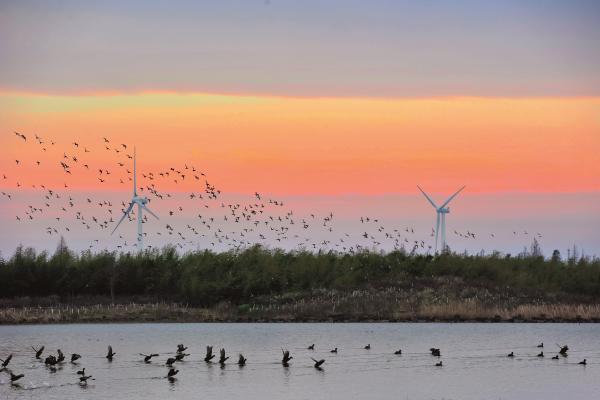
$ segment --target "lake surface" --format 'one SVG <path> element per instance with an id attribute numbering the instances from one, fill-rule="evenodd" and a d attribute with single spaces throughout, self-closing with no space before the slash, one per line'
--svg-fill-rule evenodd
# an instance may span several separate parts
<path id="1" fill-rule="evenodd" d="M 600 399 L 600 324 L 471 324 L 426 323 L 288 324 L 277 323 L 251 324 L 201 324 L 117 324 L 0 326 L 0 358 L 15 354 L 9 367 L 16 373 L 25 373 L 18 386 L 11 386 L 8 373 L 0 372 L 0 399 L 199 399 L 451 399 Z M 46 346 L 45 356 L 60 348 L 69 358 L 71 352 L 83 355 L 76 366 L 66 361 L 55 373 L 34 358 L 32 346 Z M 175 365 L 180 371 L 175 382 L 168 382 L 165 360 L 174 354 L 178 343 L 185 343 L 191 356 Z M 216 353 L 223 346 L 231 357 L 223 369 L 218 363 L 208 364 L 203 361 L 206 345 L 213 345 Z M 85 386 L 79 386 L 76 371 L 83 367 L 96 379 Z M 558 350 L 557 343 L 570 345 L 569 357 L 551 360 Z M 290 350 L 294 358 L 286 369 L 281 364 L 281 348 Z M 322 371 L 314 369 L 310 357 L 326 359 Z M 110 343 L 117 354 L 111 364 L 105 359 L 106 350 Z M 139 353 L 160 353 L 150 364 L 144 363 Z M 240 351 L 248 358 L 247 366 L 240 368 L 236 364 Z M 441 348 L 439 360 L 428 352 L 430 347 Z M 539 342 L 544 342 L 544 358 L 537 357 Z M 315 352 L 305 349 L 315 342 Z M 577 365 L 586 357 L 588 366 Z M 512 359 L 505 356 L 512 351 L 516 354 Z M 393 355 L 401 347 L 403 355 Z M 444 367 L 434 366 L 441 359 Z M 370 351 L 362 348 L 367 344 L 371 345 Z M 338 354 L 329 353 L 337 346 Z"/>

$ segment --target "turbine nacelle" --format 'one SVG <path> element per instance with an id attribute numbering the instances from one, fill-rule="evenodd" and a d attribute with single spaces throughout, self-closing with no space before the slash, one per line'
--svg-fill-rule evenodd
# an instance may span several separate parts
<path id="1" fill-rule="evenodd" d="M 132 198 L 132 202 L 135 202 L 136 204 L 140 204 L 143 206 L 147 204 L 148 204 L 149 201 L 147 197 L 137 196 L 137 195 Z"/>
<path id="2" fill-rule="evenodd" d="M 114 233 L 123 220 L 130 215 L 134 205 L 138 205 L 137 214 L 137 229 L 138 227 L 137 247 L 139 251 L 143 250 L 143 234 L 142 227 L 143 219 L 142 214 L 144 210 L 157 219 L 159 219 L 147 206 L 149 199 L 144 196 L 138 196 L 137 193 L 136 164 L 136 158 L 135 147 L 133 161 L 134 165 L 133 172 L 133 196 L 126 210 L 124 210 L 123 215 L 111 233 Z"/>
<path id="3" fill-rule="evenodd" d="M 436 203 L 418 186 L 417 186 L 422 193 L 433 207 L 436 211 L 436 217 L 435 240 L 435 251 L 437 252 L 438 237 L 441 230 L 441 236 L 442 248 L 444 252 L 446 249 L 446 236 L 445 232 L 446 228 L 445 218 L 446 214 L 450 213 L 450 208 L 446 206 L 466 187 L 464 186 L 461 188 L 446 200 L 442 205 L 438 207 Z"/>

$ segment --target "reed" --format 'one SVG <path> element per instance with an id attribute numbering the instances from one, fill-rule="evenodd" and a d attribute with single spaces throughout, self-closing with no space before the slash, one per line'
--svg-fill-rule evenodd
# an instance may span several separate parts
<path id="1" fill-rule="evenodd" d="M 222 302 L 211 307 L 191 307 L 185 304 L 161 302 L 149 303 L 98 304 L 82 306 L 63 304 L 54 307 L 8 307 L 0 309 L 0 324 L 42 323 L 134 322 L 173 322 L 258 321 L 262 322 L 275 321 L 301 322 L 306 321 L 483 321 L 498 322 L 503 321 L 568 322 L 600 321 L 600 304 L 573 304 L 557 303 L 553 304 L 525 303 L 514 305 L 506 303 L 498 305 L 488 304 L 478 299 L 449 300 L 442 297 L 432 297 L 429 292 L 414 294 L 402 293 L 393 287 L 382 291 L 333 291 L 323 290 L 269 298 L 257 298 L 258 302 L 235 305 L 229 302 Z"/>

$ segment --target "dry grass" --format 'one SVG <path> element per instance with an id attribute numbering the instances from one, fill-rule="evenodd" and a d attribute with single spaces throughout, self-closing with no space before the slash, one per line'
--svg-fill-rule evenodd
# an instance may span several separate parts
<path id="1" fill-rule="evenodd" d="M 584 304 L 524 304 L 513 307 L 491 307 L 472 302 L 466 302 L 455 302 L 447 304 L 433 305 L 426 305 L 420 308 L 416 314 L 416 318 L 420 319 L 439 320 L 457 319 L 460 320 L 490 320 L 511 321 L 515 320 L 530 321 L 600 321 L 600 304 L 582 305 Z"/>
<path id="2" fill-rule="evenodd" d="M 0 323 L 7 324 L 32 323 L 77 323 L 111 321 L 109 322 L 178 321 L 201 320 L 210 320 L 216 318 L 210 310 L 199 308 L 190 308 L 183 305 L 162 303 L 142 304 L 131 303 L 127 304 L 80 306 L 34 307 L 4 308 L 0 309 Z"/>
<path id="3" fill-rule="evenodd" d="M 210 308 L 190 307 L 182 304 L 161 302 L 147 303 L 128 302 L 124 304 L 69 305 L 0 307 L 0 324 L 90 322 L 145 322 L 150 321 L 183 322 L 238 321 L 461 321 L 600 321 L 600 304 L 595 302 L 583 304 L 556 299 L 524 298 L 506 291 L 492 293 L 485 289 L 470 288 L 463 289 L 444 284 L 436 287 L 402 288 L 339 291 L 333 290 L 321 290 L 255 298 L 254 303 L 237 305 L 225 301 Z"/>

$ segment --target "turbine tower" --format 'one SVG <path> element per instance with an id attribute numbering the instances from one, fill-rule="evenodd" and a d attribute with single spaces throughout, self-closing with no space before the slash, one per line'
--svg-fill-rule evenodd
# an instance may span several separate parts
<path id="1" fill-rule="evenodd" d="M 136 151 L 134 146 L 134 155 L 133 160 L 134 165 L 133 170 L 133 196 L 131 201 L 127 209 L 125 210 L 123 215 L 111 233 L 112 235 L 125 218 L 129 216 L 135 204 L 137 204 L 137 245 L 138 251 L 143 251 L 143 241 L 142 218 L 142 211 L 143 209 L 153 216 L 157 219 L 160 219 L 145 205 L 150 201 L 145 197 L 137 196 L 136 164 Z"/>
<path id="2" fill-rule="evenodd" d="M 417 185 L 419 189 L 427 199 L 436 211 L 437 218 L 436 218 L 435 241 L 435 252 L 437 253 L 438 238 L 441 224 L 441 237 L 442 251 L 445 251 L 446 247 L 446 214 L 450 213 L 450 208 L 446 206 L 467 186 L 464 186 L 447 199 L 439 208 L 432 199 Z"/>

